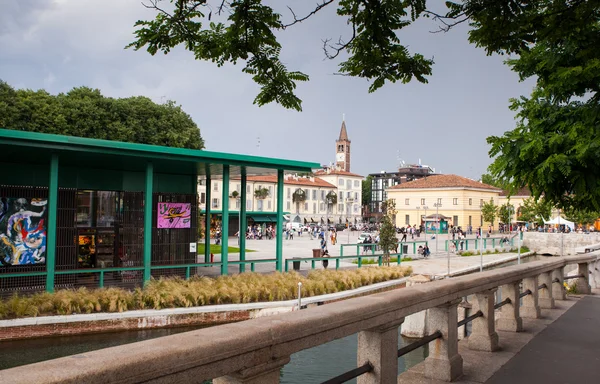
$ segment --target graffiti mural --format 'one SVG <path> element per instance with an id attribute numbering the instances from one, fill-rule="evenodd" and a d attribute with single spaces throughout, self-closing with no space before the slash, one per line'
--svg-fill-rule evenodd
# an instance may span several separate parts
<path id="1" fill-rule="evenodd" d="M 46 235 L 47 211 L 46 213 L 47 200 L 35 198 L 30 199 L 24 198 L 0 197 L 0 265 L 4 266 L 15 265 L 42 264 L 46 262 Z"/>
<path id="2" fill-rule="evenodd" d="M 191 220 L 191 203 L 176 203 L 162 202 L 158 203 L 157 218 L 157 228 L 190 228 Z"/>

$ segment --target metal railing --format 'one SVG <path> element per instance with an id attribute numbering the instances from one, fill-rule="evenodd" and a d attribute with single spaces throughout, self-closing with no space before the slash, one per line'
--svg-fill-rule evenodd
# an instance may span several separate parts
<path id="1" fill-rule="evenodd" d="M 361 255 L 361 248 L 364 254 L 365 249 L 367 249 L 374 255 L 379 246 L 379 243 L 350 243 L 348 244 L 340 244 L 340 256 L 344 256 L 344 248 L 351 248 L 356 249 L 356 256 Z M 398 243 L 398 249 L 402 249 L 403 246 L 410 244 L 412 244 L 413 255 L 417 253 L 418 245 L 428 245 L 428 241 L 406 241 Z"/>

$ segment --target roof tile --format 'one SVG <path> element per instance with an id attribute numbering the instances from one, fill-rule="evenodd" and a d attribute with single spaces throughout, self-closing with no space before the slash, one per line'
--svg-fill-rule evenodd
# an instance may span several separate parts
<path id="1" fill-rule="evenodd" d="M 405 183 L 399 184 L 387 189 L 413 189 L 436 188 L 471 188 L 486 189 L 498 191 L 502 191 L 499 188 L 457 175 L 449 174 L 443 175 L 435 175 Z"/>

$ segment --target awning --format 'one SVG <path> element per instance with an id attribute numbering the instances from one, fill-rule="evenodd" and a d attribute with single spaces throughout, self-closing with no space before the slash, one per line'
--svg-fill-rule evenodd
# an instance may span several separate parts
<path id="1" fill-rule="evenodd" d="M 250 219 L 251 219 L 255 222 L 276 222 L 275 217 L 265 216 L 251 216 Z"/>

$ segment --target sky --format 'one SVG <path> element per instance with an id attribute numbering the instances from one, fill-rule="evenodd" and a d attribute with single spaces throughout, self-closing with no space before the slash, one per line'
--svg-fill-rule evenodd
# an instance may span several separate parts
<path id="1" fill-rule="evenodd" d="M 123 48 L 134 39 L 134 24 L 138 19 L 151 20 L 156 11 L 146 9 L 139 0 L 3 0 L 0 15 L 0 78 L 16 88 L 44 89 L 53 94 L 69 91 L 73 87 L 86 86 L 100 89 L 104 95 L 113 97 L 146 96 L 158 103 L 173 100 L 188 113 L 199 127 L 207 150 L 317 162 L 325 165 L 335 161 L 335 145 L 344 115 L 351 146 L 351 171 L 363 175 L 397 169 L 400 162 L 430 165 L 437 173 L 453 174 L 478 179 L 491 163 L 486 137 L 501 134 L 515 127 L 514 113 L 508 109 L 510 98 L 529 94 L 533 85 L 531 80 L 523 82 L 502 62 L 507 57 L 486 55 L 484 50 L 469 44 L 467 38 L 468 26 L 461 25 L 447 33 L 430 33 L 438 28 L 434 21 L 425 19 L 402 31 L 399 37 L 413 51 L 435 60 L 429 83 L 388 84 L 374 93 L 367 93 L 370 83 L 366 80 L 335 75 L 340 61 L 324 59 L 321 39 L 348 36 L 349 30 L 344 20 L 335 14 L 335 8 L 330 6 L 307 21 L 279 33 L 282 48 L 282 60 L 290 70 L 298 70 L 310 75 L 310 81 L 298 85 L 297 94 L 303 101 L 303 112 L 287 110 L 276 104 L 259 107 L 252 103 L 259 89 L 250 76 L 241 72 L 242 64 L 219 67 L 211 63 L 196 61 L 190 52 L 178 47 L 166 56 Z M 289 5 L 301 16 L 316 2 L 301 0 L 274 1 L 286 21 L 292 18 L 284 5 Z"/>

